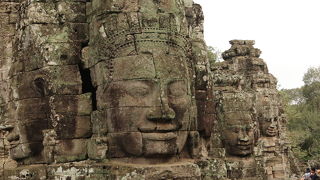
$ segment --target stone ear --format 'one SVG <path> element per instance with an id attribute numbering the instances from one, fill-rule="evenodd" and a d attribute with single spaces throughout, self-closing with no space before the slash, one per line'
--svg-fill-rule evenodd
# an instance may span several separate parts
<path id="1" fill-rule="evenodd" d="M 198 131 L 190 131 L 188 137 L 189 151 L 192 158 L 196 158 L 200 157 L 201 145 L 200 136 Z"/>
<path id="2" fill-rule="evenodd" d="M 256 146 L 261 135 L 261 133 L 259 127 L 255 127 L 254 132 L 254 143 Z"/>
<path id="3" fill-rule="evenodd" d="M 41 78 L 35 78 L 37 79 L 33 80 L 32 85 L 33 89 L 42 97 L 44 97 L 48 95 L 48 86 L 46 80 L 44 78 L 40 77 Z"/>

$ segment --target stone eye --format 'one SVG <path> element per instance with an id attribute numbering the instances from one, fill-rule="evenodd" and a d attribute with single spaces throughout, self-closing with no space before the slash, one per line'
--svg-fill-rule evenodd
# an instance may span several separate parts
<path id="1" fill-rule="evenodd" d="M 174 82 L 169 85 L 169 95 L 175 97 L 179 97 L 183 96 L 187 94 L 187 91 L 185 86 L 183 82 L 182 84 L 182 81 L 176 81 L 178 82 Z"/>
<path id="2" fill-rule="evenodd" d="M 150 92 L 150 87 L 149 87 L 146 85 L 138 86 L 134 85 L 134 86 L 128 88 L 127 90 L 128 94 L 134 97 L 143 97 L 149 94 Z"/>
<path id="3" fill-rule="evenodd" d="M 253 128 L 249 126 L 249 127 L 246 128 L 247 133 L 248 132 L 252 131 Z"/>
<path id="4" fill-rule="evenodd" d="M 240 128 L 239 127 L 235 127 L 233 131 L 236 133 L 239 133 L 240 132 Z"/>

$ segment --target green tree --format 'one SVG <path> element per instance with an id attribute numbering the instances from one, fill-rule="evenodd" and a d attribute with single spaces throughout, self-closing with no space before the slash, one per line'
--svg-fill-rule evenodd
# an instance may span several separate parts
<path id="1" fill-rule="evenodd" d="M 309 85 L 315 82 L 320 82 L 320 66 L 318 67 L 313 67 L 309 68 L 307 72 L 305 73 L 303 77 L 303 82 L 304 80 L 305 85 Z"/>
<path id="2" fill-rule="evenodd" d="M 289 136 L 291 140 L 294 152 L 299 159 L 303 161 L 306 161 L 311 159 L 316 160 L 320 160 L 320 93 L 320 67 L 311 67 L 305 74 L 303 78 L 305 85 L 300 88 L 292 89 L 286 89 L 281 91 L 282 97 L 285 105 L 285 109 L 288 117 L 288 124 Z"/>
<path id="3" fill-rule="evenodd" d="M 305 98 L 307 107 L 311 110 L 318 111 L 320 111 L 320 82 L 315 81 L 315 82 L 306 85 L 302 87 L 302 91 L 303 95 Z"/>
<path id="4" fill-rule="evenodd" d="M 221 53 L 220 52 L 220 51 L 215 48 L 211 46 L 208 46 L 207 51 L 208 59 L 211 66 L 213 66 L 215 62 L 219 61 L 219 57 Z"/>

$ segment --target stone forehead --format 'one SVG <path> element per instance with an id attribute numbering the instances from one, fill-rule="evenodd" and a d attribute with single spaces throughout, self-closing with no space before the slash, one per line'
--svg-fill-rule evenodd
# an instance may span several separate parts
<path id="1" fill-rule="evenodd" d="M 158 78 L 162 79 L 166 78 L 183 79 L 188 79 L 188 68 L 187 63 L 185 58 L 178 56 L 169 55 L 165 54 L 140 54 L 140 55 L 117 58 L 113 59 L 113 67 L 112 80 L 118 80 L 141 79 L 149 79 Z M 167 65 L 170 64 L 170 66 Z"/>
<path id="2" fill-rule="evenodd" d="M 225 118 L 224 120 L 225 124 L 232 125 L 244 125 L 254 123 L 254 122 L 250 113 L 247 113 L 237 112 L 235 113 L 226 113 Z"/>

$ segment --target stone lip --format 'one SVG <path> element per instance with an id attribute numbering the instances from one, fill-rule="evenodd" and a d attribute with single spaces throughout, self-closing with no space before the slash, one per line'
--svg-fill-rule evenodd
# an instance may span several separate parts
<path id="1" fill-rule="evenodd" d="M 10 125 L 0 125 L 0 130 L 2 131 L 6 131 L 11 130 L 15 127 L 14 126 Z"/>
<path id="2" fill-rule="evenodd" d="M 272 128 L 271 130 L 269 127 L 266 131 L 266 135 L 269 137 L 271 137 L 276 136 L 278 131 L 276 129 Z"/>
<path id="3" fill-rule="evenodd" d="M 144 139 L 153 140 L 160 141 L 164 141 L 173 139 L 177 138 L 177 134 L 172 132 L 167 133 L 163 133 L 159 132 L 160 133 L 142 133 L 142 134 L 144 138 Z"/>

